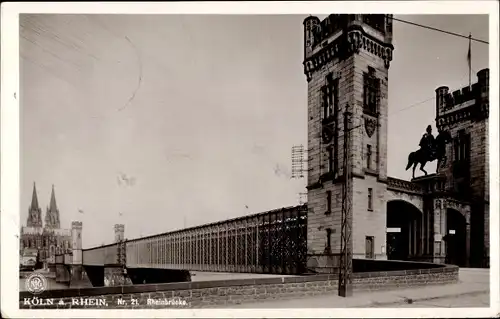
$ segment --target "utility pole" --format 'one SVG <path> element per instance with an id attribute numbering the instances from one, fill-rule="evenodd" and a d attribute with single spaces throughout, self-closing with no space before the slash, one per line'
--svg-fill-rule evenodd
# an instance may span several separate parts
<path id="1" fill-rule="evenodd" d="M 352 240 L 351 236 L 352 232 L 352 213 L 351 209 L 352 205 L 351 194 L 352 194 L 351 167 L 351 148 L 350 143 L 351 125 L 351 121 L 349 109 L 349 105 L 347 105 L 344 115 L 344 152 L 343 173 L 344 177 L 342 191 L 342 208 L 341 231 L 341 251 L 340 258 L 339 281 L 338 292 L 339 296 L 346 297 L 352 296 Z"/>

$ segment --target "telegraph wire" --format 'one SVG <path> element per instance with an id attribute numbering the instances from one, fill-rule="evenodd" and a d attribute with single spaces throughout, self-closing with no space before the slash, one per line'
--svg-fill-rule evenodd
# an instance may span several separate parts
<path id="1" fill-rule="evenodd" d="M 389 116 L 393 114 L 401 112 L 423 104 L 423 103 L 436 99 L 436 97 L 435 96 L 425 100 L 415 103 L 401 109 L 397 110 L 393 112 L 388 113 L 388 117 Z M 360 124 L 353 127 L 351 127 L 349 131 L 359 128 L 363 126 L 364 125 Z M 339 134 L 338 137 L 339 138 L 344 136 L 346 134 Z M 305 151 L 307 152 L 311 150 L 306 148 Z M 460 86 L 463 87 L 463 86 L 464 85 Z"/>
<path id="2" fill-rule="evenodd" d="M 402 111 L 405 111 L 412 108 L 420 105 L 426 102 L 436 99 L 435 95 L 434 97 L 429 98 L 425 100 L 415 103 L 401 109 L 388 113 L 388 116 L 393 114 L 398 113 Z M 461 85 L 460 89 L 461 88 L 465 86 L 466 85 Z"/>
<path id="3" fill-rule="evenodd" d="M 435 99 L 437 97 L 432 97 L 427 99 L 410 105 L 401 109 L 388 113 L 388 116 L 391 115 L 404 111 L 405 111 L 412 108 L 420 105 L 424 103 Z"/>
<path id="4" fill-rule="evenodd" d="M 388 17 L 388 18 L 393 20 L 411 25 L 416 26 L 427 29 L 444 33 L 450 35 L 467 39 L 481 43 L 485 44 L 489 44 L 489 42 L 480 39 L 474 38 L 456 33 L 448 31 L 433 27 L 420 24 L 405 20 L 392 17 Z"/>

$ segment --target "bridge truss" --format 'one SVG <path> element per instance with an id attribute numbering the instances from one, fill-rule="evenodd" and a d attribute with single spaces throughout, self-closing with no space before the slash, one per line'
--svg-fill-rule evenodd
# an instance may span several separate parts
<path id="1" fill-rule="evenodd" d="M 98 247 L 83 251 L 84 259 L 93 260 L 101 259 L 100 257 L 115 251 L 126 258 L 126 268 L 156 268 L 198 271 L 282 274 L 299 274 L 304 272 L 306 268 L 307 248 L 307 205 L 299 205 L 234 219 L 133 240 L 125 241 L 125 252 L 117 248 L 124 243 L 119 243 L 115 249 L 111 247 Z"/>

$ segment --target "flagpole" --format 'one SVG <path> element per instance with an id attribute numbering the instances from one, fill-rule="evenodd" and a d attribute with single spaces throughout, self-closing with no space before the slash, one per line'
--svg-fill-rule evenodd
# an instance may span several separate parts
<path id="1" fill-rule="evenodd" d="M 471 33 L 469 33 L 469 50 L 468 55 L 469 63 L 468 67 L 469 65 L 469 89 L 471 86 Z"/>

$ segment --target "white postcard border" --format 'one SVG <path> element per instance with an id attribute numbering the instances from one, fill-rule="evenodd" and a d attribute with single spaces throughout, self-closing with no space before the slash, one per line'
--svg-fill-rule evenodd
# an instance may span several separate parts
<path id="1" fill-rule="evenodd" d="M 303 317 L 460 317 L 468 316 L 489 317 L 499 313 L 499 224 L 499 160 L 499 122 L 498 34 L 499 22 L 498 13 L 499 7 L 497 1 L 363 1 L 336 2 L 221 2 L 161 3 L 143 2 L 111 3 L 101 2 L 87 3 L 83 2 L 43 3 L 2 3 L 1 20 L 1 195 L 1 307 L 2 315 L 6 317 L 31 317 L 76 318 L 101 317 L 105 318 L 128 317 L 132 318 L 149 317 Z M 373 309 L 247 309 L 131 310 L 19 310 L 19 272 L 17 259 L 19 244 L 20 227 L 19 124 L 19 85 L 19 13 L 65 13 L 168 14 L 328 14 L 337 13 L 449 14 L 490 14 L 489 48 L 490 88 L 490 204 L 490 308 L 469 308 Z"/>

